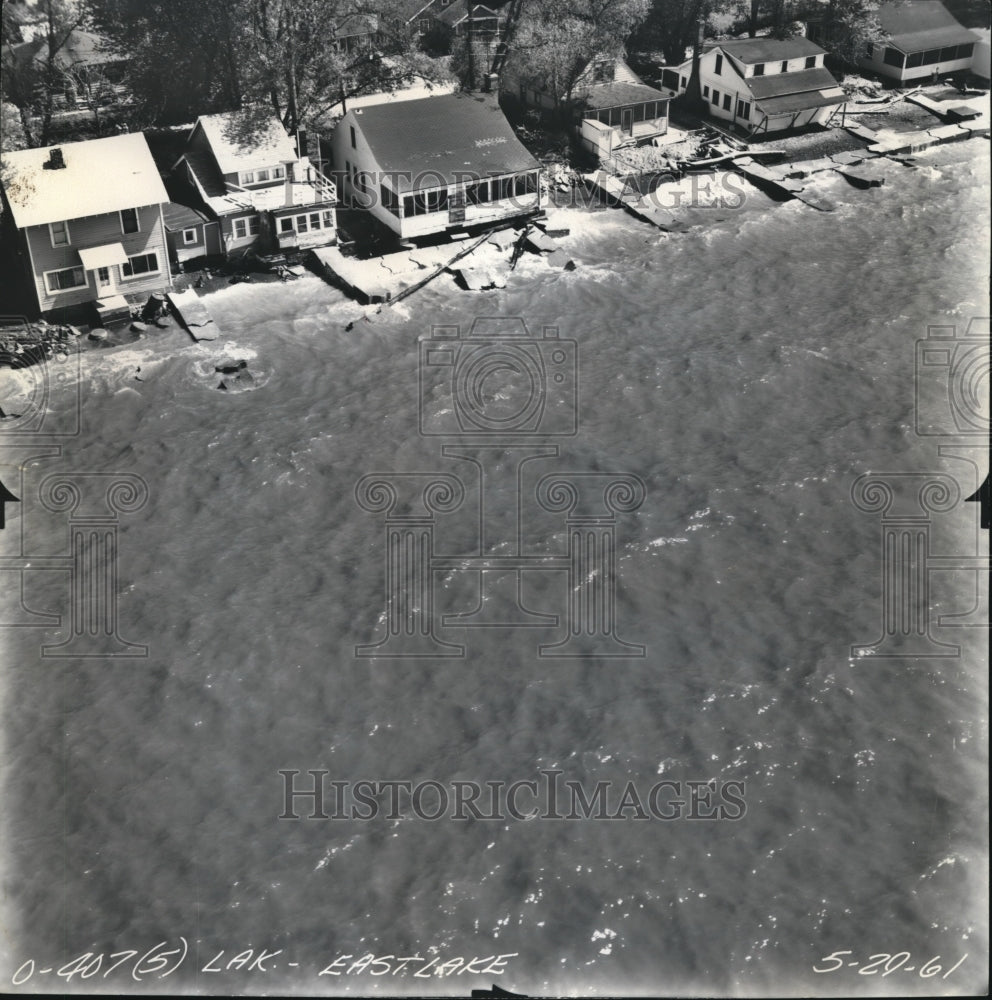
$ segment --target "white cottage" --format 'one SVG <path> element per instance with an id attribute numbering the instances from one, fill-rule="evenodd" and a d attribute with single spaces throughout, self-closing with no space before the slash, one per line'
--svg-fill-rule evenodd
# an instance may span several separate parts
<path id="1" fill-rule="evenodd" d="M 825 125 L 846 100 L 843 90 L 824 65 L 825 50 L 805 37 L 782 39 L 762 37 L 715 42 L 700 56 L 700 83 L 703 100 L 708 104 L 710 115 L 741 127 L 753 135 L 787 130 L 814 124 Z M 686 93 L 691 75 L 692 59 L 667 73 L 663 78 L 679 94 Z"/>
<path id="2" fill-rule="evenodd" d="M 972 70 L 975 47 L 981 40 L 979 35 L 965 28 L 953 17 L 939 0 L 900 0 L 900 3 L 883 3 L 875 14 L 887 36 L 886 42 L 868 46 L 860 64 L 862 68 L 900 83 L 930 79 L 934 76 Z"/>
<path id="3" fill-rule="evenodd" d="M 344 202 L 365 210 L 399 238 L 410 239 L 500 222 L 537 213 L 541 208 L 540 165 L 517 138 L 495 100 L 490 97 L 461 93 L 352 109 L 339 122 L 332 137 L 333 158 Z"/>
<path id="4" fill-rule="evenodd" d="M 198 197 L 194 208 L 205 208 L 209 217 L 219 222 L 216 247 L 211 227 L 207 229 L 206 254 L 223 253 L 230 257 L 253 251 L 264 252 L 304 249 L 336 242 L 336 186 L 305 156 L 299 155 L 296 145 L 273 115 L 258 121 L 240 111 L 199 117 L 187 141 L 185 151 L 173 168 L 174 177 L 192 187 Z"/>

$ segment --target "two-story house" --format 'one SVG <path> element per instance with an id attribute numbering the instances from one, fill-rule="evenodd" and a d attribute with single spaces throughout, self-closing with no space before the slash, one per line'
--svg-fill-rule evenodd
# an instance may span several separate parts
<path id="1" fill-rule="evenodd" d="M 230 258 L 253 252 L 268 253 L 327 245 L 336 242 L 336 186 L 305 156 L 300 155 L 293 140 L 274 116 L 258 119 L 241 111 L 199 117 L 188 138 L 185 150 L 173 168 L 173 174 L 196 190 L 200 203 L 191 207 L 205 207 L 210 217 L 219 223 L 219 250 Z"/>
<path id="2" fill-rule="evenodd" d="M 136 133 L 3 154 L 5 225 L 12 226 L 28 283 L 32 284 L 41 314 L 93 302 L 101 320 L 128 312 L 128 300 L 136 304 L 149 293 L 168 287 L 171 283 L 162 208 L 168 197 L 143 135 Z"/>
<path id="3" fill-rule="evenodd" d="M 753 135 L 789 130 L 814 124 L 825 125 L 846 100 L 844 92 L 824 64 L 825 50 L 807 38 L 798 36 L 787 39 L 764 37 L 713 42 L 700 56 L 699 67 L 701 93 L 712 117 L 726 120 Z M 692 59 L 679 66 L 665 71 L 662 81 L 676 93 L 685 94 L 691 77 Z"/>
<path id="4" fill-rule="evenodd" d="M 408 239 L 499 223 L 537 213 L 541 209 L 540 165 L 519 141 L 494 98 L 463 93 L 350 109 L 337 126 L 331 140 L 335 167 L 350 203 L 367 211 L 397 237 Z"/>

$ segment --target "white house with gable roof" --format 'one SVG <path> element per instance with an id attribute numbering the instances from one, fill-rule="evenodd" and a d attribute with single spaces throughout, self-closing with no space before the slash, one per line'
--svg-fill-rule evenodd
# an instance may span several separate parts
<path id="1" fill-rule="evenodd" d="M 700 57 L 700 83 L 703 100 L 708 104 L 710 116 L 728 121 L 754 135 L 788 130 L 814 124 L 825 125 L 846 100 L 844 92 L 824 64 L 825 50 L 807 38 L 799 36 L 787 39 L 764 37 L 712 42 Z M 664 85 L 676 93 L 685 94 L 691 77 L 692 59 L 665 71 L 662 78 Z"/>

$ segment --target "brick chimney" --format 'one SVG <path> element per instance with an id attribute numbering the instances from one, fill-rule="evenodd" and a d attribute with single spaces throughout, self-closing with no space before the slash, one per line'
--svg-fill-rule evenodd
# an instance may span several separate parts
<path id="1" fill-rule="evenodd" d="M 66 165 L 64 158 L 62 148 L 51 148 L 49 155 L 49 160 L 44 164 L 44 168 L 53 170 L 64 169 Z"/>

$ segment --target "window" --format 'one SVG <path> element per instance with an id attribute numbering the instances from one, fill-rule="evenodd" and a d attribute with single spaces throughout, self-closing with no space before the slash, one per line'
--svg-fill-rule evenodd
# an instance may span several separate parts
<path id="1" fill-rule="evenodd" d="M 704 100 L 709 98 L 709 87 L 704 85 L 703 90 L 703 96 Z"/>
<path id="2" fill-rule="evenodd" d="M 284 217 L 279 220 L 279 229 L 281 233 L 287 233 L 295 231 L 292 217 Z"/>
<path id="3" fill-rule="evenodd" d="M 889 47 L 885 49 L 883 60 L 885 64 L 901 68 L 903 68 L 905 58 L 903 53 L 893 48 Z"/>
<path id="4" fill-rule="evenodd" d="M 285 179 L 286 171 L 284 166 L 278 166 L 272 169 L 272 179 L 278 180 Z"/>
<path id="5" fill-rule="evenodd" d="M 731 95 L 725 94 L 723 98 L 723 108 L 726 112 L 731 110 Z"/>
<path id="6" fill-rule="evenodd" d="M 715 66 L 714 71 L 716 75 L 721 75 L 722 72 L 723 58 L 722 54 L 718 53 L 715 59 Z"/>
<path id="7" fill-rule="evenodd" d="M 816 67 L 817 56 L 808 56 L 805 61 L 805 69 L 812 69 Z M 871 49 L 871 45 L 869 43 L 869 49 Z M 871 55 L 870 51 L 869 52 L 869 57 Z"/>
<path id="8" fill-rule="evenodd" d="M 753 74 L 756 78 L 764 75 L 765 68 L 765 64 L 755 64 Z"/>
<path id="9" fill-rule="evenodd" d="M 749 120 L 750 110 L 750 102 L 748 102 L 738 99 L 737 106 L 737 117 L 738 117 L 744 120 Z"/>
<path id="10" fill-rule="evenodd" d="M 257 236 L 260 229 L 259 217 L 257 215 L 252 217 L 236 219 L 233 223 L 233 232 L 234 238 L 239 240 Z"/>
<path id="11" fill-rule="evenodd" d="M 680 78 L 681 90 L 687 90 L 688 80 L 685 76 Z"/>
<path id="12" fill-rule="evenodd" d="M 934 50 L 930 50 L 924 53 L 923 61 L 923 65 L 932 65 L 938 63 L 940 60 L 940 50 L 936 49 Z"/>
<path id="13" fill-rule="evenodd" d="M 49 224 L 51 242 L 53 247 L 65 246 L 69 244 L 70 240 L 69 232 L 67 222 L 55 222 Z"/>
<path id="14" fill-rule="evenodd" d="M 120 211 L 121 229 L 123 234 L 139 233 L 140 228 L 137 210 L 133 209 L 125 209 Z"/>
<path id="15" fill-rule="evenodd" d="M 720 93 L 718 90 L 714 89 L 712 93 L 711 102 L 714 106 L 719 106 L 720 102 Z"/>
<path id="16" fill-rule="evenodd" d="M 260 169 L 255 172 L 255 183 L 261 183 L 269 181 L 270 177 L 270 171 L 267 169 Z"/>
<path id="17" fill-rule="evenodd" d="M 196 228 L 189 228 L 182 231 L 184 245 L 191 245 L 199 242 L 197 230 Z"/>
<path id="18" fill-rule="evenodd" d="M 353 149 L 357 148 L 356 137 L 356 130 L 354 126 L 350 126 L 350 134 L 351 146 Z"/>
<path id="19" fill-rule="evenodd" d="M 110 280 L 110 274 L 109 267 L 98 267 L 97 272 L 98 282 L 102 285 L 108 284 Z"/>
<path id="20" fill-rule="evenodd" d="M 85 286 L 86 279 L 84 270 L 81 266 L 46 272 L 44 276 L 47 290 L 51 293 L 56 293 L 66 291 Z"/>
<path id="21" fill-rule="evenodd" d="M 127 262 L 120 266 L 123 279 L 136 278 L 146 274 L 153 274 L 159 271 L 157 256 L 154 252 L 129 257 Z"/>

